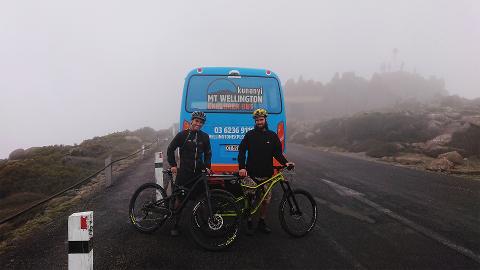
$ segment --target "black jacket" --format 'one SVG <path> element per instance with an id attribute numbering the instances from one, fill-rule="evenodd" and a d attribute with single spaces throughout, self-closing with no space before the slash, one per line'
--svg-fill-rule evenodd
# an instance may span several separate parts
<path id="1" fill-rule="evenodd" d="M 247 169 L 249 175 L 260 177 L 268 177 L 272 176 L 274 172 L 273 167 L 273 157 L 282 164 L 284 165 L 289 161 L 283 156 L 281 143 L 276 133 L 267 129 L 268 130 L 263 131 L 256 128 L 247 132 L 240 144 L 238 157 L 239 169 Z M 248 150 L 248 157 L 245 165 L 246 153 Z"/>
<path id="2" fill-rule="evenodd" d="M 167 158 L 169 165 L 173 167 L 177 165 L 175 158 L 175 150 L 180 147 L 180 165 L 179 170 L 186 171 L 193 173 L 197 173 L 206 167 L 210 169 L 211 163 L 211 157 L 212 153 L 208 134 L 202 131 L 192 131 L 188 129 L 180 132 L 177 134 L 167 148 Z"/>

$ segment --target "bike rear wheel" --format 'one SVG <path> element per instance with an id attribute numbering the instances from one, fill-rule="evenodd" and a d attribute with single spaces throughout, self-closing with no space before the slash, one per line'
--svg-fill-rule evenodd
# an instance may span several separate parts
<path id="1" fill-rule="evenodd" d="M 192 211 L 191 222 L 191 234 L 196 243 L 205 249 L 215 251 L 224 249 L 230 246 L 235 240 L 237 238 L 241 219 L 241 213 L 232 195 L 227 195 L 221 192 L 211 191 L 210 201 L 211 201 L 213 217 L 209 215 L 207 200 L 206 196 L 205 196 L 196 202 Z"/>
<path id="2" fill-rule="evenodd" d="M 297 189 L 290 192 L 286 192 L 283 197 L 280 203 L 279 216 L 281 227 L 289 234 L 295 237 L 302 237 L 312 230 L 316 222 L 317 216 L 317 208 L 316 203 L 312 196 L 306 190 Z"/>
<path id="3" fill-rule="evenodd" d="M 135 192 L 130 201 L 129 208 L 129 217 L 132 224 L 139 231 L 146 233 L 150 233 L 154 231 L 164 224 L 164 223 L 171 214 L 169 208 L 169 204 L 165 190 L 159 185 L 155 183 L 146 183 L 139 187 Z"/>

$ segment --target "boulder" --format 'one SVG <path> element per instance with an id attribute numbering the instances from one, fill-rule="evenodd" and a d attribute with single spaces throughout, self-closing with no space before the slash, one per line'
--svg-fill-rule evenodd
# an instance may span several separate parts
<path id="1" fill-rule="evenodd" d="M 387 162 L 395 162 L 396 158 L 392 156 L 383 156 L 385 157 L 381 157 L 380 160 Z"/>
<path id="2" fill-rule="evenodd" d="M 458 120 L 459 119 L 462 117 L 461 113 L 456 112 L 452 111 L 453 112 L 448 112 L 447 111 L 446 116 L 452 119 Z"/>
<path id="3" fill-rule="evenodd" d="M 442 134 L 430 140 L 426 143 L 426 147 L 430 147 L 436 145 L 444 145 L 448 144 L 451 140 L 452 138 L 452 134 L 450 133 L 445 133 L 447 134 Z"/>
<path id="4" fill-rule="evenodd" d="M 430 120 L 427 124 L 427 130 L 432 133 L 439 133 L 443 125 L 440 121 L 434 120 Z"/>
<path id="5" fill-rule="evenodd" d="M 471 115 L 469 116 L 464 116 L 463 115 L 462 120 L 470 124 L 477 125 L 475 126 L 480 126 L 480 115 Z"/>
<path id="6" fill-rule="evenodd" d="M 25 150 L 20 148 L 15 150 L 10 153 L 9 158 L 11 160 L 15 160 L 24 159 L 26 156 Z"/>
<path id="7" fill-rule="evenodd" d="M 448 134 L 443 134 L 436 137 L 431 140 L 427 141 L 424 145 L 419 145 L 417 146 L 421 147 L 421 152 L 428 156 L 436 158 L 439 155 L 453 150 L 446 146 L 446 145 L 450 143 L 452 139 L 452 134 L 446 133 Z"/>
<path id="8" fill-rule="evenodd" d="M 438 158 L 445 158 L 450 161 L 454 163 L 455 164 L 463 164 L 463 158 L 461 154 L 460 154 L 456 151 L 452 151 L 450 152 L 444 153 L 439 155 Z"/>
<path id="9" fill-rule="evenodd" d="M 429 119 L 436 120 L 442 122 L 444 122 L 448 120 L 448 117 L 445 115 L 441 113 L 430 113 L 432 114 L 428 114 L 427 117 Z"/>
<path id="10" fill-rule="evenodd" d="M 438 145 L 432 145 L 434 146 L 425 147 L 421 152 L 426 155 L 434 158 L 438 157 L 441 154 L 452 151 L 452 150 L 450 147 Z"/>
<path id="11" fill-rule="evenodd" d="M 443 133 L 447 133 L 452 134 L 456 132 L 463 132 L 467 130 L 469 128 L 470 124 L 466 122 L 459 121 L 455 121 L 447 125 L 446 126 L 443 131 Z"/>
<path id="12" fill-rule="evenodd" d="M 426 168 L 427 170 L 438 171 L 447 171 L 447 172 L 454 168 L 454 163 L 450 161 L 444 157 L 443 157 L 431 161 L 427 166 Z"/>
<path id="13" fill-rule="evenodd" d="M 406 145 L 401 143 L 394 143 L 394 147 L 395 146 L 397 151 L 399 152 L 404 150 L 406 149 Z"/>
<path id="14" fill-rule="evenodd" d="M 422 142 L 413 142 L 415 143 L 411 143 L 410 146 L 413 149 L 418 150 L 422 150 L 426 148 L 426 144 Z"/>
<path id="15" fill-rule="evenodd" d="M 312 132 L 308 132 L 305 134 L 305 138 L 308 139 L 309 139 L 315 136 L 316 135 Z"/>

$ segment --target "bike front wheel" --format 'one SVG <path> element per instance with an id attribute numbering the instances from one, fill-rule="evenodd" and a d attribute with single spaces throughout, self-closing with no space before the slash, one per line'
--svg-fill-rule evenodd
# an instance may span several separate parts
<path id="1" fill-rule="evenodd" d="M 312 230 L 316 222 L 317 216 L 317 208 L 316 203 L 312 196 L 306 190 L 297 189 L 290 192 L 286 192 L 283 197 L 280 203 L 279 216 L 281 227 L 289 234 L 295 237 L 302 237 Z"/>
<path id="2" fill-rule="evenodd" d="M 136 229 L 142 232 L 149 233 L 154 231 L 164 224 L 164 223 L 171 214 L 167 197 L 165 190 L 159 185 L 155 183 L 146 183 L 139 187 L 135 192 L 130 201 L 129 208 L 129 217 L 132 224 Z"/>
<path id="3" fill-rule="evenodd" d="M 234 242 L 238 235 L 241 218 L 241 212 L 233 197 L 222 193 L 212 191 L 210 198 L 212 209 L 212 216 L 209 213 L 206 195 L 196 202 L 192 211 L 191 222 L 191 231 L 192 237 L 198 245 L 208 250 L 216 251 L 224 249 L 230 246 Z"/>

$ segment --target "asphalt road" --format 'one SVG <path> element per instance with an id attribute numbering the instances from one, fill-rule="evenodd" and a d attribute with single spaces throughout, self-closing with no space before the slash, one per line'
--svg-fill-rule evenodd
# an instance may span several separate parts
<path id="1" fill-rule="evenodd" d="M 297 164 L 294 186 L 308 189 L 314 196 L 318 204 L 319 216 L 315 229 L 304 238 L 296 239 L 289 236 L 280 228 L 277 216 L 278 203 L 281 197 L 281 190 L 275 190 L 268 222 L 274 231 L 269 236 L 257 232 L 252 238 L 243 234 L 231 248 L 222 252 L 209 252 L 197 247 L 186 232 L 176 239 L 169 236 L 170 223 L 151 235 L 141 234 L 130 225 L 128 219 L 128 202 L 135 189 L 143 183 L 154 180 L 153 157 L 144 160 L 121 175 L 113 186 L 84 202 L 72 211 L 94 210 L 94 269 L 480 269 L 480 182 L 357 159 L 290 144 L 288 157 Z M 12 251 L 0 256 L 1 269 L 67 269 L 67 214 L 43 229 Z M 185 212 L 182 223 L 185 228 L 188 220 Z"/>

